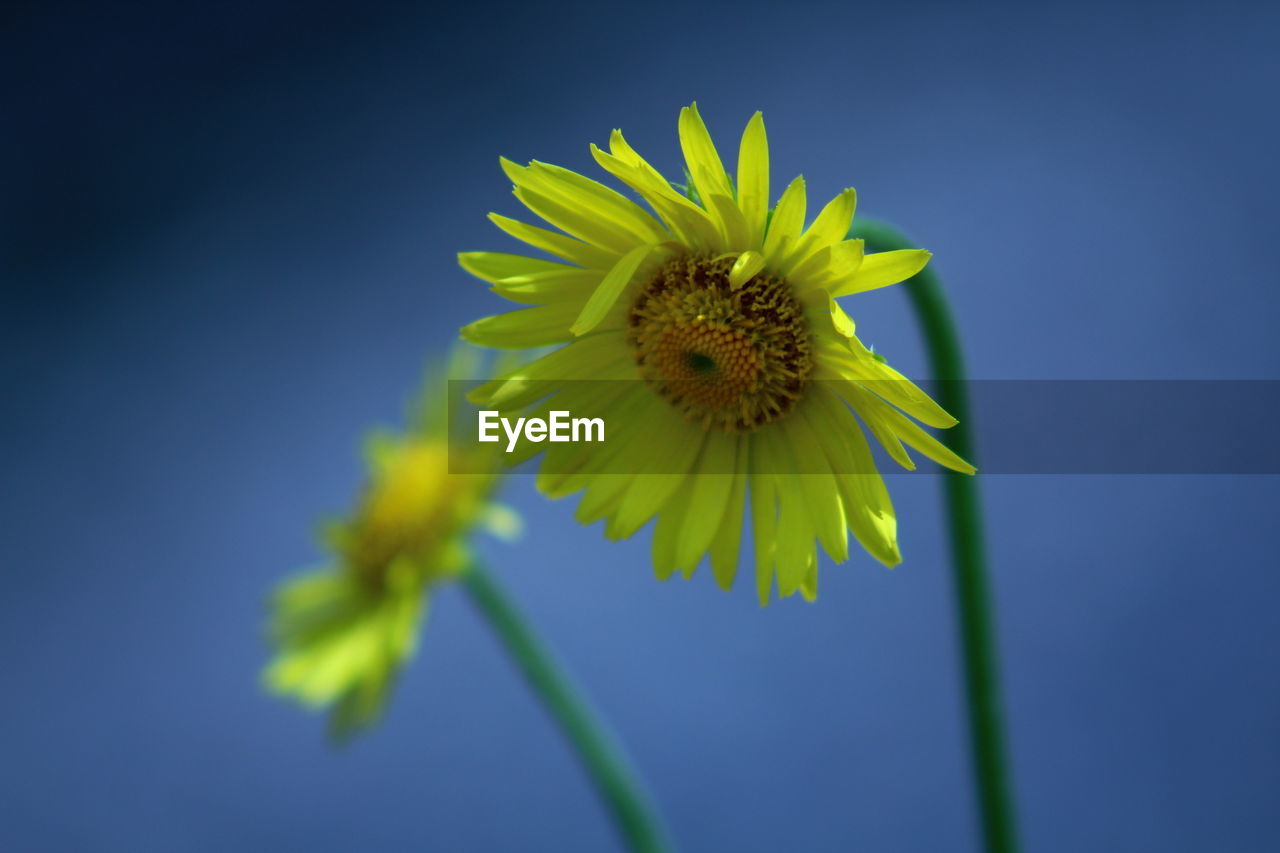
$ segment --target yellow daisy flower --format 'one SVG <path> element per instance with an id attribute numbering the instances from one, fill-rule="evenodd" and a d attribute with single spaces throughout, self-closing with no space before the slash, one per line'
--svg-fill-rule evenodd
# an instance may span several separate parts
<path id="1" fill-rule="evenodd" d="M 514 533 L 519 519 L 491 499 L 498 478 L 493 453 L 469 454 L 456 446 L 450 454 L 441 378 L 439 395 L 414 429 L 403 435 L 378 431 L 365 442 L 369 480 L 350 517 L 329 525 L 325 538 L 333 556 L 331 564 L 285 582 L 274 596 L 271 630 L 277 653 L 264 672 L 267 688 L 314 708 L 331 708 L 331 731 L 342 737 L 376 721 L 388 699 L 397 674 L 414 654 L 431 588 L 458 576 L 468 564 L 468 538 L 479 527 L 506 537 Z"/>
<path id="2" fill-rule="evenodd" d="M 539 488 L 555 497 L 583 491 L 576 517 L 585 524 L 604 519 L 609 538 L 628 538 L 656 516 L 652 561 L 660 579 L 679 569 L 688 578 L 708 552 L 716 580 L 727 589 L 735 578 L 745 508 L 750 495 L 758 596 L 766 603 L 775 574 L 780 595 L 817 596 L 816 540 L 837 563 L 848 558 L 848 531 L 871 554 L 890 567 L 900 561 L 894 511 L 857 417 L 898 463 L 913 468 L 904 443 L 949 468 L 970 473 L 974 470 L 915 423 L 947 428 L 956 420 L 857 339 L 853 321 L 835 300 L 906 280 L 922 269 L 931 255 L 922 249 L 865 254 L 863 240 L 846 239 L 854 212 L 855 192 L 846 188 L 807 227 L 805 182 L 795 178 L 771 207 L 767 139 L 761 113 L 752 116 L 741 139 L 735 180 L 729 176 L 695 105 L 681 110 L 678 126 L 689 186 L 678 190 L 613 131 L 607 152 L 591 146 L 596 163 L 640 196 L 650 210 L 594 180 L 550 164 L 500 162 L 520 201 L 559 232 L 490 214 L 500 229 L 558 260 L 489 252 L 462 252 L 459 263 L 509 300 L 533 306 L 479 320 L 462 329 L 465 340 L 494 348 L 563 347 L 476 390 L 473 400 L 507 410 L 532 405 L 554 390 L 554 408 L 604 417 L 611 431 L 605 451 L 583 443 L 551 445 L 540 467 Z M 661 459 L 661 474 L 641 474 Z"/>

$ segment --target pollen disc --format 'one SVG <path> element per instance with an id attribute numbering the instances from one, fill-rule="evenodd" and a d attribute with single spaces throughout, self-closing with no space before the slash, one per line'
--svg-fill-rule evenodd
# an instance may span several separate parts
<path id="1" fill-rule="evenodd" d="M 736 258 L 689 255 L 668 262 L 642 287 L 629 315 L 629 337 L 642 378 L 660 395 L 692 421 L 729 432 L 749 432 L 788 414 L 801 398 L 813 367 L 811 339 L 801 306 L 787 281 L 762 272 L 734 289 L 728 277 Z"/>

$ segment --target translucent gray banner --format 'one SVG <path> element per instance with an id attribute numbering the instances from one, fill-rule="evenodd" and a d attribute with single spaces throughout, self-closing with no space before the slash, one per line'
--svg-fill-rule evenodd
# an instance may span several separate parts
<path id="1" fill-rule="evenodd" d="M 1280 380 L 975 380 L 963 384 L 970 399 L 977 452 L 973 462 L 982 474 L 1280 474 L 1280 444 L 1273 435 L 1280 421 Z M 481 382 L 450 382 L 451 471 L 463 474 L 477 450 L 517 461 L 538 451 L 536 459 L 516 465 L 511 473 L 566 473 L 594 454 L 611 454 L 611 474 L 663 474 L 689 471 L 689 459 L 656 453 L 637 462 L 635 453 L 620 453 L 619 443 L 642 442 L 658 425 L 628 422 L 625 408 L 610 402 L 584 406 L 581 401 L 626 399 L 654 392 L 640 380 L 530 383 L 505 389 L 522 409 L 475 405 L 466 395 Z M 830 470 L 831 459 L 806 452 L 783 452 L 764 462 L 771 474 L 809 474 Z M 906 382 L 859 383 L 879 399 L 897 402 L 920 394 Z M 889 474 L 904 470 L 886 454 L 863 420 L 863 431 L 880 473 Z M 940 403 L 949 396 L 943 382 L 920 382 L 919 387 Z M 944 470 L 923 455 L 907 449 L 921 472 Z M 866 473 L 864 462 L 846 461 L 835 468 L 842 473 Z M 845 383 L 813 383 L 827 390 L 848 399 Z M 489 411 L 487 436 L 498 440 L 481 442 L 481 411 Z M 925 429 L 945 445 L 949 429 Z M 531 416 L 548 422 L 542 439 Z"/>

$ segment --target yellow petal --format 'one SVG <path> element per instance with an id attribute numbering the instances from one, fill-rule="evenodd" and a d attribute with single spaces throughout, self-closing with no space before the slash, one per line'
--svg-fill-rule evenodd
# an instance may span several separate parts
<path id="1" fill-rule="evenodd" d="M 909 470 L 915 470 L 915 464 L 890 426 L 887 412 L 898 413 L 887 402 L 853 383 L 840 385 L 840 390 L 866 426 L 881 444 L 889 455 L 903 467 Z M 851 413 L 848 417 L 853 420 Z"/>
<path id="2" fill-rule="evenodd" d="M 977 469 L 916 424 L 895 410 L 889 409 L 885 414 L 885 421 L 901 440 L 944 467 L 966 474 L 975 474 Z"/>
<path id="3" fill-rule="evenodd" d="M 469 273 L 483 280 L 491 282 L 510 277 L 536 274 L 553 271 L 569 271 L 577 268 L 547 260 L 507 253 L 478 251 L 458 253 L 459 265 Z"/>
<path id="4" fill-rule="evenodd" d="M 627 484 L 634 478 L 630 475 L 604 474 L 596 474 L 590 478 L 583 495 L 574 514 L 575 520 L 584 525 L 591 524 L 613 513 Z"/>
<path id="5" fill-rule="evenodd" d="M 570 170 L 550 164 L 534 161 L 528 166 L 531 179 L 567 200 L 577 204 L 613 222 L 619 227 L 627 229 L 639 240 L 658 243 L 670 237 L 660 223 L 633 201 L 605 185 Z"/>
<path id="6" fill-rule="evenodd" d="M 779 597 L 788 597 L 798 590 L 803 579 L 808 557 L 814 549 L 812 524 L 807 502 L 801 482 L 805 477 L 797 475 L 798 466 L 790 452 L 783 431 L 776 429 L 766 429 L 756 433 L 754 445 L 759 448 L 762 466 L 766 470 L 777 472 L 773 479 L 778 498 L 779 512 L 775 554 Z"/>
<path id="7" fill-rule="evenodd" d="M 597 382 L 567 383 L 562 391 L 551 398 L 548 404 L 553 409 L 591 416 L 608 413 L 609 441 L 602 444 L 586 443 L 524 444 L 546 450 L 536 480 L 538 490 L 555 499 L 596 484 L 605 477 L 599 473 L 604 470 L 637 470 L 644 460 L 622 459 L 630 444 L 616 440 L 632 411 L 637 383 L 628 381 L 601 381 Z M 583 517 L 589 508 L 580 503 L 575 517 L 586 525 L 598 519 Z M 609 513 L 616 510 L 617 502 L 611 502 L 605 509 Z M 512 455 L 521 454 L 522 445 Z M 524 456 L 531 459 L 535 451 Z"/>
<path id="8" fill-rule="evenodd" d="M 847 338 L 852 338 L 855 333 L 855 324 L 833 297 L 828 296 L 829 310 L 831 315 L 833 327 L 837 333 Z"/>
<path id="9" fill-rule="evenodd" d="M 713 211 L 720 227 L 721 241 L 712 248 L 722 251 L 740 251 L 749 247 L 749 232 L 746 221 L 736 203 L 728 196 L 718 193 L 709 193 L 705 200 L 709 211 Z"/>
<path id="10" fill-rule="evenodd" d="M 617 262 L 596 288 L 570 329 L 574 335 L 580 336 L 594 329 L 604 318 L 632 279 L 636 271 L 652 251 L 652 246 L 642 245 L 632 249 Z"/>
<path id="11" fill-rule="evenodd" d="M 804 598 L 808 602 L 812 602 L 816 600 L 817 596 L 818 572 L 818 562 L 815 554 L 815 558 L 811 560 L 804 580 L 801 586 L 801 592 Z"/>
<path id="12" fill-rule="evenodd" d="M 495 282 L 490 291 L 510 301 L 528 305 L 543 305 L 569 301 L 580 306 L 590 295 L 602 279 L 601 273 L 594 270 L 580 270 L 575 274 L 562 274 L 558 273 L 516 277 Z"/>
<path id="13" fill-rule="evenodd" d="M 804 413 L 817 433 L 834 472 L 848 526 L 864 549 L 887 566 L 895 565 L 902 560 L 897 545 L 896 518 L 888 492 L 878 472 L 866 441 L 860 429 L 850 429 L 846 410 L 836 396 L 818 382 L 811 395 L 815 405 L 804 408 Z"/>
<path id="14" fill-rule="evenodd" d="M 730 271 L 729 278 L 731 289 L 737 290 L 757 274 L 765 266 L 765 258 L 756 251 L 745 251 L 738 257 Z"/>
<path id="15" fill-rule="evenodd" d="M 758 435 L 751 438 L 749 451 L 751 460 L 750 495 L 753 535 L 756 588 L 759 602 L 762 607 L 768 604 L 773 581 L 777 523 L 777 505 L 773 474 L 762 470 L 763 460 L 760 450 L 761 444 Z"/>
<path id="16" fill-rule="evenodd" d="M 594 145 L 591 146 L 592 154 L 601 166 L 641 195 L 653 208 L 682 243 L 693 248 L 709 248 L 720 241 L 720 227 L 707 212 L 674 189 L 664 177 L 640 157 L 627 145 L 620 132 L 615 130 L 611 142 L 611 153 L 607 154 Z"/>
<path id="17" fill-rule="evenodd" d="M 692 479 L 690 506 L 679 532 L 676 554 L 676 565 L 689 576 L 709 549 L 727 509 L 734 486 L 737 448 L 736 436 L 716 435 L 709 434 L 703 447 L 696 474 Z"/>
<path id="18" fill-rule="evenodd" d="M 505 410 L 524 407 L 559 389 L 567 382 L 580 383 L 585 380 L 600 381 L 634 375 L 634 370 L 614 372 L 610 367 L 631 361 L 631 353 L 620 335 L 594 335 L 575 340 L 569 344 L 474 389 L 468 397 L 475 402 Z"/>
<path id="19" fill-rule="evenodd" d="M 769 205 L 769 172 L 767 136 L 761 112 L 756 112 L 748 123 L 741 140 L 738 162 L 738 202 L 749 227 L 750 248 L 757 249 L 762 246 Z"/>
<path id="20" fill-rule="evenodd" d="M 856 206 L 856 191 L 852 188 L 846 188 L 826 205 L 807 231 L 807 235 L 813 236 L 818 242 L 819 246 L 831 245 L 844 240 L 849 230 Z"/>
<path id="21" fill-rule="evenodd" d="M 779 275 L 787 275 L 798 265 L 805 261 L 815 253 L 844 240 L 848 232 L 853 216 L 856 204 L 856 192 L 851 188 L 847 188 L 826 205 L 790 252 L 787 258 L 778 265 Z"/>
<path id="22" fill-rule="evenodd" d="M 687 473 L 695 464 L 707 432 L 683 423 L 673 430 L 655 429 L 654 424 L 662 421 L 655 418 L 646 421 L 648 442 L 640 445 L 649 448 L 652 454 L 661 458 L 663 469 L 672 473 L 636 475 L 619 508 L 615 520 L 617 532 L 623 537 L 631 536 L 668 503 L 670 499 L 687 479 Z M 655 439 L 664 443 L 661 450 L 655 449 L 653 445 Z M 665 401 L 652 397 L 656 402 L 669 409 Z"/>
<path id="23" fill-rule="evenodd" d="M 590 459 L 583 470 L 590 475 L 586 482 L 586 491 L 574 516 L 584 525 L 617 513 L 622 496 L 636 475 L 628 473 L 620 474 L 599 473 L 608 470 L 636 471 L 643 460 L 635 461 L 636 442 L 617 440 L 628 436 L 626 432 L 619 433 L 617 427 L 642 422 L 654 396 L 645 388 L 634 387 L 639 383 L 609 383 L 627 387 L 627 392 L 612 406 L 610 424 L 613 431 L 608 440 Z M 606 531 L 609 538 L 623 538 L 617 531 Z"/>
<path id="24" fill-rule="evenodd" d="M 488 218 L 506 233 L 534 247 L 558 256 L 583 267 L 602 270 L 607 270 L 616 262 L 618 253 L 606 251 L 576 239 L 536 226 L 527 224 L 492 212 Z"/>
<path id="25" fill-rule="evenodd" d="M 839 339 L 840 350 L 834 342 L 829 345 L 819 340 L 817 369 L 814 377 L 836 382 L 842 381 L 855 381 L 916 419 L 930 426 L 948 428 L 956 424 L 956 419 L 944 410 L 921 389 L 889 365 L 876 359 L 856 337 Z"/>
<path id="26" fill-rule="evenodd" d="M 732 587 L 737 571 L 747 488 L 749 459 L 748 440 L 745 436 L 737 436 L 736 473 L 727 507 L 711 546 L 710 559 L 714 577 L 721 588 L 727 590 Z"/>
<path id="27" fill-rule="evenodd" d="M 803 226 L 806 208 L 805 187 L 803 177 L 797 177 L 785 190 L 774 211 L 769 223 L 764 243 L 763 253 L 768 261 L 773 264 L 780 264 L 798 241 Z"/>
<path id="28" fill-rule="evenodd" d="M 557 305 L 523 309 L 480 319 L 462 327 L 460 333 L 464 340 L 477 345 L 503 349 L 518 349 L 559 343 L 572 339 L 569 326 L 572 321 L 572 313 L 566 313 L 564 306 Z"/>
<path id="29" fill-rule="evenodd" d="M 675 497 L 664 509 L 655 525 L 652 543 L 652 557 L 655 574 L 660 580 L 668 580 L 677 567 L 676 560 L 677 539 L 684 517 L 687 513 L 690 489 L 682 489 L 675 493 Z"/>
<path id="30" fill-rule="evenodd" d="M 546 221 L 563 231 L 603 250 L 622 254 L 630 250 L 640 241 L 637 237 L 586 212 L 566 205 L 550 197 L 528 189 L 518 188 L 512 192 L 526 207 Z"/>
<path id="31" fill-rule="evenodd" d="M 788 274 L 788 278 L 798 290 L 803 291 L 819 288 L 834 291 L 839 283 L 853 277 L 861 266 L 864 256 L 864 241 L 859 239 L 838 242 L 814 253 L 805 261 L 797 266 Z"/>
<path id="32" fill-rule="evenodd" d="M 680 143 L 690 175 L 694 176 L 700 194 L 718 193 L 729 197 L 733 197 L 733 190 L 710 135 L 694 103 L 681 110 L 678 124 Z"/>
<path id="33" fill-rule="evenodd" d="M 800 417 L 789 417 L 782 420 L 781 424 L 795 462 L 796 479 L 804 490 L 805 500 L 817 537 L 830 557 L 838 563 L 848 558 L 846 529 L 839 491 L 820 440 L 802 413 Z"/>
<path id="34" fill-rule="evenodd" d="M 774 479 L 779 495 L 779 514 L 776 557 L 778 592 L 780 597 L 789 597 L 798 591 L 805 576 L 809 558 L 813 555 L 814 547 L 812 533 L 809 526 L 803 492 L 794 477 L 779 476 Z"/>
<path id="35" fill-rule="evenodd" d="M 920 249 L 876 253 L 865 256 L 856 274 L 833 291 L 833 295 L 840 296 L 868 291 L 905 281 L 923 269 L 931 256 L 930 252 Z"/>

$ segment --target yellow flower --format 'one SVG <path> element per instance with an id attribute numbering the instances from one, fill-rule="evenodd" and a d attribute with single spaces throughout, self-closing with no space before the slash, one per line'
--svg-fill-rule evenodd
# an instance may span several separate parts
<path id="1" fill-rule="evenodd" d="M 846 188 L 806 227 L 805 181 L 794 179 L 772 208 L 764 119 L 756 112 L 742 136 L 735 181 L 725 169 L 695 104 L 681 111 L 678 127 L 689 183 L 682 193 L 636 153 L 615 129 L 607 152 L 590 147 L 598 164 L 641 197 L 652 211 L 592 179 L 536 160 L 527 166 L 500 160 L 520 202 L 563 234 L 493 214 L 489 218 L 508 234 L 561 260 L 554 261 L 502 253 L 461 253 L 460 264 L 509 300 L 532 307 L 482 319 L 462 328 L 464 339 L 498 348 L 563 347 L 477 390 L 475 401 L 506 409 L 531 405 L 555 389 L 554 408 L 604 417 L 611 431 L 605 452 L 583 444 L 551 445 L 540 468 L 539 488 L 556 497 L 584 490 L 576 516 L 583 524 L 605 519 L 607 537 L 628 538 L 656 516 L 653 544 L 654 571 L 664 580 L 679 568 L 687 578 L 707 554 L 721 587 L 733 584 L 748 493 L 753 522 L 757 592 L 765 604 L 776 573 L 779 595 L 817 595 L 816 539 L 837 563 L 848 558 L 848 532 L 886 566 L 900 562 L 894 511 L 854 412 L 898 463 L 914 468 L 904 444 L 957 471 L 974 470 L 915 423 L 948 428 L 956 421 L 855 337 L 854 324 L 835 299 L 903 281 L 924 268 L 930 253 L 919 249 L 865 255 L 863 241 L 846 239 L 854 212 L 855 192 Z"/>
<path id="2" fill-rule="evenodd" d="M 464 572 L 468 562 L 468 538 L 480 526 L 504 536 L 512 533 L 519 520 L 491 499 L 497 476 L 492 454 L 469 454 L 455 447 L 451 456 L 441 404 L 408 434 L 374 433 L 365 445 L 370 479 L 350 516 L 329 526 L 325 540 L 333 553 L 331 564 L 285 582 L 273 600 L 272 633 L 277 653 L 263 674 L 268 688 L 313 708 L 331 708 L 331 730 L 345 736 L 378 720 L 398 673 L 414 654 L 431 588 Z"/>

